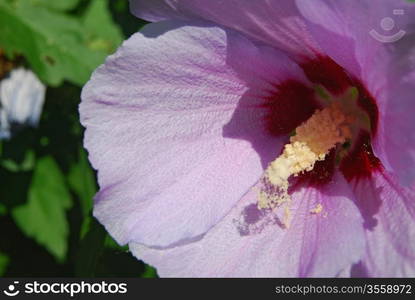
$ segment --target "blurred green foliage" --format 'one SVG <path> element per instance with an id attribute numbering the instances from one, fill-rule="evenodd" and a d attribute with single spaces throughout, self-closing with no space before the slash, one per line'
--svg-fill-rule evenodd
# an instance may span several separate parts
<path id="1" fill-rule="evenodd" d="M 91 0 L 83 14 L 73 15 L 62 10 L 70 8 L 78 2 L 72 0 L 68 2 L 60 1 L 20 0 L 0 0 L 0 44 L 10 57 L 15 53 L 23 54 L 33 69 L 43 81 L 54 86 L 59 85 L 65 80 L 81 85 L 87 81 L 90 74 L 103 60 L 109 52 L 113 52 L 122 39 L 120 31 L 113 22 L 107 9 L 107 1 L 99 0 Z"/>
<path id="2" fill-rule="evenodd" d="M 60 261 L 64 261 L 67 251 L 67 240 L 69 232 L 69 226 L 66 217 L 66 211 L 72 207 L 72 200 L 63 175 L 60 170 L 59 167 L 51 156 L 45 156 L 38 159 L 35 166 L 30 184 L 28 188 L 27 202 L 13 209 L 12 215 L 18 227 L 28 236 L 33 238 L 40 244 L 46 247 L 46 249 Z"/>
<path id="3" fill-rule="evenodd" d="M 97 190 L 95 173 L 88 162 L 87 154 L 82 145 L 83 129 L 79 122 L 78 108 L 82 86 L 89 78 L 93 70 L 104 61 L 105 57 L 114 52 L 123 40 L 141 28 L 146 22 L 135 18 L 128 12 L 128 0 L 0 0 L 0 46 L 10 60 L 19 57 L 22 63 L 33 70 L 48 87 L 43 111 L 38 128 L 24 128 L 9 140 L 0 141 L 0 225 L 2 236 L 0 240 L 0 276 L 129 276 L 156 277 L 155 270 L 134 258 L 125 247 L 118 246 L 108 235 L 105 230 L 92 216 L 93 197 Z"/>

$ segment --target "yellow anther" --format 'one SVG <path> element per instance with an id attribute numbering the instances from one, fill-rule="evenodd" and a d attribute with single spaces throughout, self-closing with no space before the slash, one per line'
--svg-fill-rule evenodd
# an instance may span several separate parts
<path id="1" fill-rule="evenodd" d="M 263 187 L 259 190 L 258 201 L 258 207 L 261 209 L 273 209 L 285 203 L 285 226 L 289 227 L 289 207 L 291 199 L 288 193 L 289 183 L 289 178 L 313 169 L 316 162 L 324 159 L 331 149 L 351 138 L 351 132 L 350 125 L 353 119 L 350 115 L 344 113 L 342 108 L 339 102 L 334 102 L 322 110 L 317 111 L 305 122 L 295 129 L 296 135 L 290 138 L 290 144 L 285 145 L 283 153 L 272 162 L 265 171 L 262 181 Z M 315 208 L 316 214 L 322 210 L 322 205 Z"/>
<path id="2" fill-rule="evenodd" d="M 338 143 L 344 143 L 347 138 L 351 138 L 351 132 L 348 126 L 350 119 L 346 117 L 343 113 L 339 102 L 334 102 L 328 107 L 320 111 L 318 111 L 308 120 L 297 128 L 295 136 L 291 137 L 290 142 L 292 143 L 298 141 L 305 143 L 311 150 L 313 152 L 319 156 L 325 156 L 329 151 L 332 148 Z"/>

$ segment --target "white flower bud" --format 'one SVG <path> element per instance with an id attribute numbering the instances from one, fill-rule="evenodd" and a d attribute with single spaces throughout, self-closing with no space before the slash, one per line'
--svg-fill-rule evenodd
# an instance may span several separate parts
<path id="1" fill-rule="evenodd" d="M 40 81 L 32 71 L 22 68 L 16 68 L 9 75 L 0 82 L 0 139 L 4 138 L 7 139 L 11 137 L 12 131 L 14 125 L 26 125 L 35 127 L 38 124 L 44 101 L 46 88 Z"/>

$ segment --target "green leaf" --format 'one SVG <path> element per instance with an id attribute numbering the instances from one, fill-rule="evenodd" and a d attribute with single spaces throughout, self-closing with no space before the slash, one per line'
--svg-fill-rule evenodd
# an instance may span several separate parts
<path id="1" fill-rule="evenodd" d="M 10 260 L 8 256 L 0 252 L 0 276 L 3 276 L 6 271 L 8 265 Z"/>
<path id="2" fill-rule="evenodd" d="M 56 10 L 65 11 L 73 9 L 78 5 L 79 1 L 80 0 L 28 0 L 30 1 L 34 4 L 36 5 L 43 6 Z"/>
<path id="3" fill-rule="evenodd" d="M 87 39 L 88 47 L 93 50 L 99 51 L 103 51 L 106 53 L 111 53 L 115 51 L 122 41 L 122 34 L 120 29 L 112 20 L 111 14 L 108 9 L 108 0 L 92 0 L 91 3 L 86 12 L 83 19 L 83 23 L 85 30 Z"/>
<path id="4" fill-rule="evenodd" d="M 52 157 L 45 157 L 38 160 L 36 165 L 31 183 L 29 189 L 28 202 L 13 209 L 12 214 L 15 221 L 19 228 L 28 236 L 33 238 L 40 244 L 46 247 L 51 254 L 60 262 L 64 261 L 67 251 L 67 239 L 69 232 L 69 226 L 66 217 L 66 210 L 70 208 L 72 203 L 70 194 L 66 187 L 64 178 L 59 168 Z"/>
<path id="5" fill-rule="evenodd" d="M 0 0 L 0 45 L 10 57 L 16 53 L 23 54 L 39 77 L 50 85 L 58 85 L 65 79 L 80 85 L 84 84 L 89 78 L 91 73 L 104 59 L 107 54 L 105 51 L 96 51 L 90 47 L 90 43 L 87 39 L 88 34 L 80 21 L 73 16 L 56 11 L 51 10 L 46 7 L 35 5 L 30 1 L 24 0 L 17 0 L 10 4 L 5 0 Z"/>
<path id="6" fill-rule="evenodd" d="M 80 149 L 79 157 L 79 161 L 71 166 L 68 176 L 68 182 L 70 187 L 76 194 L 80 200 L 80 204 L 84 217 L 88 216 L 92 208 L 93 198 L 97 190 L 94 173 L 88 161 L 86 153 L 83 149 Z"/>

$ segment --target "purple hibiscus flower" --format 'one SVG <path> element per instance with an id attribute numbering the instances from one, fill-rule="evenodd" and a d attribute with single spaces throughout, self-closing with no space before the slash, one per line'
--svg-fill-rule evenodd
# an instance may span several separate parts
<path id="1" fill-rule="evenodd" d="M 94 214 L 119 244 L 128 244 L 136 257 L 156 267 L 160 276 L 277 276 L 415 276 L 415 139 L 413 118 L 415 111 L 415 27 L 415 7 L 404 1 L 340 1 L 320 0 L 274 1 L 130 0 L 131 10 L 138 17 L 154 22 L 127 40 L 94 74 L 83 90 L 80 111 L 82 124 L 86 127 L 85 142 L 92 164 L 98 171 L 100 190 L 95 199 Z"/>

